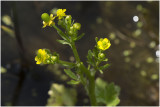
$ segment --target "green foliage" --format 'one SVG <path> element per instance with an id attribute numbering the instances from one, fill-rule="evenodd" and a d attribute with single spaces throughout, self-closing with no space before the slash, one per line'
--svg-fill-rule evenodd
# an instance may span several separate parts
<path id="1" fill-rule="evenodd" d="M 63 85 L 58 84 L 54 83 L 53 83 L 49 91 L 48 92 L 48 93 L 50 96 L 47 102 L 47 105 L 45 106 L 74 106 L 77 100 L 76 96 L 77 96 L 76 90 L 73 88 L 67 88 Z"/>
<path id="2" fill-rule="evenodd" d="M 88 67 L 87 69 L 81 60 L 79 56 L 74 42 L 82 38 L 85 34 L 83 33 L 79 35 L 78 32 L 81 28 L 81 24 L 77 22 L 75 24 L 74 21 L 71 15 L 66 15 L 65 13 L 66 9 L 58 9 L 56 13 L 57 15 L 50 14 L 50 16 L 46 13 L 42 14 L 43 26 L 43 28 L 48 27 L 46 26 L 52 27 L 55 29 L 62 39 L 63 40 L 58 40 L 56 41 L 64 45 L 69 45 L 71 48 L 73 52 L 76 61 L 74 63 L 60 60 L 59 54 L 55 53 L 51 54 L 50 50 L 44 49 L 40 49 L 38 53 L 40 53 L 34 58 L 37 62 L 37 64 L 54 64 L 56 63 L 64 66 L 68 69 L 64 69 L 64 73 L 65 72 L 67 76 L 71 78 L 71 80 L 67 82 L 68 84 L 72 85 L 76 85 L 80 83 L 82 83 L 88 94 L 92 106 L 96 106 L 99 104 L 114 106 L 118 104 L 120 101 L 118 97 L 120 89 L 120 88 L 112 83 L 108 84 L 104 81 L 99 78 L 98 77 L 95 83 L 95 75 L 98 70 L 102 75 L 104 70 L 109 67 L 110 64 L 106 63 L 108 59 L 105 54 L 104 51 L 108 49 L 111 45 L 110 41 L 106 38 L 102 38 L 98 39 L 97 37 L 95 38 L 96 42 L 96 44 L 93 49 L 88 51 L 87 59 Z M 74 94 L 76 92 L 71 93 L 70 89 L 66 89 L 63 85 L 54 84 L 49 92 L 51 96 L 51 97 L 48 101 L 48 106 L 53 105 L 51 106 L 68 105 L 70 106 L 75 104 L 75 98 L 76 94 Z M 58 23 L 57 24 L 53 21 L 57 19 Z M 114 39 L 114 35 L 112 35 L 112 39 Z M 71 71 L 71 69 L 75 71 L 77 72 L 75 72 Z M 47 61 L 51 61 L 46 63 L 46 62 Z M 52 61 L 53 63 L 49 63 Z M 73 98 L 72 97 L 73 94 Z"/>
<path id="3" fill-rule="evenodd" d="M 66 83 L 71 84 L 75 85 L 80 83 L 80 81 L 70 80 L 72 81 L 70 81 Z"/>
<path id="4" fill-rule="evenodd" d="M 91 51 L 90 49 L 88 52 L 87 59 L 87 63 L 91 65 L 94 69 L 95 71 L 98 70 L 99 70 L 101 74 L 103 74 L 103 70 L 104 70 L 109 67 L 110 64 L 105 64 L 101 66 L 100 65 L 101 62 L 107 62 L 108 60 L 103 52 L 100 51 L 102 50 L 98 50 L 96 46 L 95 46 L 93 50 Z"/>
<path id="5" fill-rule="evenodd" d="M 77 80 L 79 78 L 69 69 L 64 69 L 65 73 L 71 78 Z"/>
<path id="6" fill-rule="evenodd" d="M 120 92 L 120 88 L 118 86 L 114 85 L 114 83 L 107 84 L 106 82 L 99 78 L 97 78 L 96 81 L 96 86 L 95 90 L 97 102 L 101 104 L 104 104 L 108 106 L 115 106 L 119 104 L 120 100 L 118 97 Z"/>

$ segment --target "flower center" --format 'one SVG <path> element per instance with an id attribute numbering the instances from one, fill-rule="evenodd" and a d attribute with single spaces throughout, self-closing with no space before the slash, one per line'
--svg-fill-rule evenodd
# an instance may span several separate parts
<path id="1" fill-rule="evenodd" d="M 103 46 L 106 46 L 108 44 L 105 42 L 106 41 L 102 42 Z"/>

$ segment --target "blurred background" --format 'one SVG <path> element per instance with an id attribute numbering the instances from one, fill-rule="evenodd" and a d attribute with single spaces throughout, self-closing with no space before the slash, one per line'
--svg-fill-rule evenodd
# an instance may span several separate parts
<path id="1" fill-rule="evenodd" d="M 89 100 L 82 85 L 72 86 L 65 83 L 70 79 L 63 72 L 64 67 L 57 65 L 43 65 L 45 66 L 36 65 L 35 59 L 37 49 L 44 48 L 50 49 L 53 53 L 55 51 L 60 54 L 60 59 L 68 61 L 74 61 L 73 54 L 69 46 L 60 44 L 55 40 L 61 38 L 53 28 L 47 27 L 43 30 L 42 25 L 41 14 L 45 12 L 48 13 L 55 13 L 57 8 L 67 9 L 66 14 L 70 14 L 75 21 L 81 23 L 82 26 L 79 34 L 84 32 L 85 36 L 80 40 L 76 44 L 81 60 L 86 64 L 86 57 L 88 50 L 93 48 L 96 43 L 94 37 L 103 38 L 107 37 L 111 42 L 111 47 L 106 52 L 107 57 L 111 65 L 102 76 L 99 72 L 97 75 L 107 82 L 113 82 L 121 88 L 120 97 L 120 106 L 154 106 L 159 105 L 159 58 L 160 54 L 159 47 L 159 1 L 132 1 L 128 2 L 123 1 L 119 2 L 115 1 L 81 1 L 77 2 L 73 1 L 50 1 L 44 2 L 40 1 L 16 2 L 2 1 L 1 4 L 1 105 L 4 106 L 14 105 L 19 106 L 34 106 L 57 105 L 90 105 Z"/>

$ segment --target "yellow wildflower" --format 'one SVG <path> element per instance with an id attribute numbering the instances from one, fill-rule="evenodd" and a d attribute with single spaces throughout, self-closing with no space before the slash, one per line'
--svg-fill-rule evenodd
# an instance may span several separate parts
<path id="1" fill-rule="evenodd" d="M 44 63 L 45 65 L 47 58 L 48 60 L 49 56 L 45 50 L 46 49 L 39 49 L 37 53 L 37 56 L 35 57 L 35 61 L 37 61 L 36 64 L 39 64 Z"/>
<path id="2" fill-rule="evenodd" d="M 51 15 L 50 13 L 49 20 L 48 22 L 44 21 L 43 22 L 43 28 L 45 28 L 47 26 L 51 26 L 56 23 L 54 23 L 55 16 L 54 18 L 52 13 Z"/>
<path id="3" fill-rule="evenodd" d="M 58 9 L 57 12 L 57 16 L 59 20 L 63 18 L 63 17 L 67 15 L 65 13 L 66 9 Z"/>
<path id="4" fill-rule="evenodd" d="M 104 50 L 108 49 L 111 45 L 110 41 L 106 38 L 102 39 L 102 37 L 97 43 L 97 45 L 99 49 Z"/>

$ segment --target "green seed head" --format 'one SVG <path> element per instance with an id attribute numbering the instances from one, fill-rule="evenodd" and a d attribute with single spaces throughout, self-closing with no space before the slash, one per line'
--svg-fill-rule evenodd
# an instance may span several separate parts
<path id="1" fill-rule="evenodd" d="M 81 24 L 79 23 L 74 23 L 73 26 L 75 29 L 80 30 L 81 28 Z"/>
<path id="2" fill-rule="evenodd" d="M 41 16 L 41 19 L 45 22 L 49 22 L 50 21 L 50 17 L 47 13 L 43 13 Z"/>

